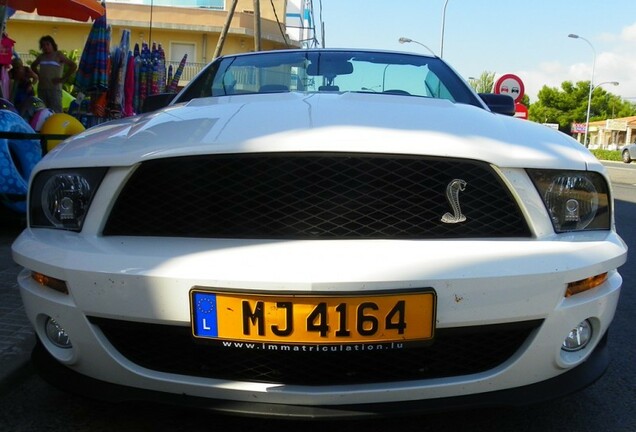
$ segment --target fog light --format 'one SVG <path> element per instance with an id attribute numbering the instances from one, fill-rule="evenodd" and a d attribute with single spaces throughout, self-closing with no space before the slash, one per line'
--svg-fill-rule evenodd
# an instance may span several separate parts
<path id="1" fill-rule="evenodd" d="M 569 352 L 577 351 L 583 349 L 589 342 L 592 336 L 592 327 L 590 321 L 586 319 L 587 320 L 582 321 L 579 325 L 571 330 L 565 339 L 562 345 L 562 349 Z"/>
<path id="2" fill-rule="evenodd" d="M 50 342 L 54 345 L 60 348 L 71 348 L 72 346 L 70 339 L 67 333 L 60 325 L 60 324 L 53 319 L 49 317 L 46 322 L 45 327 L 46 334 Z"/>

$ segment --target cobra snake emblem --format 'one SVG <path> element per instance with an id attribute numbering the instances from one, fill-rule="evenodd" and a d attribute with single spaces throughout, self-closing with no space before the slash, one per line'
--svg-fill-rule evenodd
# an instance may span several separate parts
<path id="1" fill-rule="evenodd" d="M 453 224 L 466 221 L 466 217 L 461 212 L 459 200 L 459 193 L 465 190 L 467 182 L 461 179 L 454 179 L 447 185 L 446 192 L 446 196 L 449 204 L 453 211 L 453 215 L 449 212 L 445 213 L 441 218 L 441 222 Z"/>

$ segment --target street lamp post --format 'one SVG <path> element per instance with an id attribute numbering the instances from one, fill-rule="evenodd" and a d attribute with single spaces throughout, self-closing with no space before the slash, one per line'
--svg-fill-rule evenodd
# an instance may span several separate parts
<path id="1" fill-rule="evenodd" d="M 588 148 L 588 141 L 587 143 L 588 136 L 589 122 L 590 116 L 591 102 L 593 87 L 596 58 L 596 52 L 593 46 L 590 41 L 585 38 L 575 34 L 569 34 L 568 37 L 575 39 L 580 39 L 584 41 L 589 45 L 593 52 L 593 56 L 592 73 L 590 83 L 590 87 L 588 97 L 585 132 L 584 137 L 584 145 Z"/>
<path id="2" fill-rule="evenodd" d="M 445 24 L 446 8 L 449 0 L 445 0 L 442 13 L 441 33 L 440 40 L 440 58 L 443 58 L 444 44 L 444 36 Z"/>
<path id="3" fill-rule="evenodd" d="M 610 84 L 614 86 L 618 86 L 619 84 L 619 82 L 615 81 L 604 81 L 606 82 L 602 82 L 594 86 L 593 85 L 592 92 L 597 88 L 601 87 L 601 86 L 606 84 Z M 614 117 L 613 113 L 612 115 L 612 119 Z"/>
<path id="4" fill-rule="evenodd" d="M 425 48 L 435 56 L 435 54 L 429 47 L 422 43 L 418 41 L 405 37 L 400 37 L 398 41 L 400 44 L 409 43 L 414 43 L 419 45 Z"/>
<path id="5" fill-rule="evenodd" d="M 619 84 L 619 82 L 615 81 L 606 81 L 601 83 L 600 83 L 594 86 L 594 90 L 595 89 L 599 87 L 600 87 L 605 84 L 610 84 L 614 86 L 618 86 Z"/>

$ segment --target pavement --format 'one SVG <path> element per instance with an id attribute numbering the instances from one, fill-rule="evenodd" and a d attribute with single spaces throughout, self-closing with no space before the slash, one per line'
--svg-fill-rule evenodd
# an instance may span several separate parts
<path id="1" fill-rule="evenodd" d="M 17 276 L 22 268 L 14 263 L 11 257 L 11 244 L 24 226 L 22 218 L 9 213 L 5 209 L 0 209 L 0 394 L 4 391 L 30 370 L 30 355 L 36 339 L 31 325 L 26 316 L 17 284 Z"/>

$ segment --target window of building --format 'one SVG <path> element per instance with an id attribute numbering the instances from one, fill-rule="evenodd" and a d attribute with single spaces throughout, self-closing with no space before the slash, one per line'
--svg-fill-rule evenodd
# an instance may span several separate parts
<path id="1" fill-rule="evenodd" d="M 187 62 L 196 62 L 196 58 L 195 56 L 196 52 L 196 48 L 194 43 L 187 43 L 171 42 L 170 45 L 169 61 L 172 62 L 179 63 L 182 59 L 185 54 L 187 54 Z"/>

